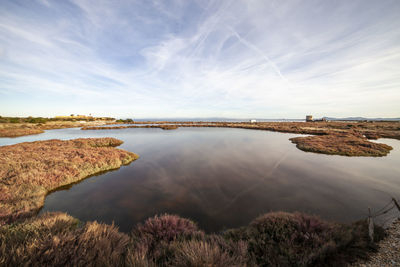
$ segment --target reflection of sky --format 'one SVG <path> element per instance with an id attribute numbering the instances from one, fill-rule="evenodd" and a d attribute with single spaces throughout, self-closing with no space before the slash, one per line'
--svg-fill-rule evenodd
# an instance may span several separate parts
<path id="1" fill-rule="evenodd" d="M 302 118 L 309 113 L 319 117 L 326 115 L 340 117 L 355 116 L 390 117 L 399 115 L 400 51 L 400 1 L 394 0 L 284 1 L 241 0 L 145 1 L 70 0 L 60 1 L 38 0 L 2 0 L 0 5 L 0 115 L 47 116 L 77 114 L 105 115 L 119 117 L 219 117 Z"/>
<path id="2" fill-rule="evenodd" d="M 302 152 L 287 139 L 295 135 L 255 130 L 212 128 L 182 128 L 172 131 L 166 131 L 159 129 L 135 129 L 92 131 L 82 131 L 75 129 L 52 130 L 40 135 L 13 139 L 9 138 L 3 139 L 3 143 L 8 142 L 34 140 L 44 138 L 64 138 L 113 136 L 124 141 L 120 148 L 139 153 L 140 159 L 121 169 L 88 179 L 68 190 L 55 192 L 48 196 L 43 211 L 65 211 L 82 220 L 98 220 L 110 223 L 113 221 L 127 232 L 135 223 L 140 222 L 153 215 L 167 212 L 191 218 L 198 222 L 203 229 L 213 231 L 228 227 L 244 225 L 262 213 L 279 210 L 290 211 L 302 211 L 323 216 L 324 218 L 348 222 L 362 217 L 370 206 L 374 211 L 384 206 L 392 194 L 400 199 L 400 168 L 398 164 L 400 157 L 400 144 L 398 140 L 383 140 L 394 148 L 387 157 L 372 158 L 332 156 Z"/>

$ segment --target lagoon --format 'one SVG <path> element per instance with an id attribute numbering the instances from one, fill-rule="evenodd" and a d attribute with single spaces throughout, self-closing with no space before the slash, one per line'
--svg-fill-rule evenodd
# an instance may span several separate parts
<path id="1" fill-rule="evenodd" d="M 223 128 L 181 128 L 170 131 L 154 128 L 141 128 L 89 131 L 81 131 L 78 127 L 69 129 L 49 130 L 42 134 L 15 138 L 0 138 L 0 145 L 31 141 L 51 139 L 67 139 L 91 137 L 114 137 L 124 141 L 120 148 L 140 154 L 140 158 L 127 166 L 86 179 L 79 183 L 52 193 L 46 197 L 46 202 L 40 213 L 48 211 L 63 211 L 83 221 L 95 220 L 107 223 L 114 223 L 123 231 L 127 232 L 137 223 L 157 214 L 169 213 L 192 219 L 198 223 L 200 227 L 208 232 L 216 232 L 224 229 L 246 225 L 258 215 L 271 211 L 299 211 L 318 215 L 325 219 L 343 222 L 349 222 L 364 218 L 370 206 L 373 211 L 380 209 L 389 201 L 391 196 L 400 198 L 400 140 L 380 139 L 379 141 L 390 145 L 394 148 L 388 156 L 379 158 L 365 157 L 349 157 L 308 153 L 299 150 L 287 139 L 300 135 L 245 129 Z"/>

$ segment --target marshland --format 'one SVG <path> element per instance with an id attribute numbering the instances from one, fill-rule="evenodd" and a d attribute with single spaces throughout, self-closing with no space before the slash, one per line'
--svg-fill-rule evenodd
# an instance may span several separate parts
<path id="1" fill-rule="evenodd" d="M 46 260 L 60 265 L 67 260 L 73 262 L 85 259 L 89 262 L 134 266 L 161 265 L 194 265 L 208 262 L 215 265 L 258 265 L 266 264 L 333 265 L 349 263 L 369 256 L 375 249 L 374 243 L 370 243 L 365 218 L 368 207 L 378 211 L 392 195 L 399 198 L 400 182 L 396 179 L 400 172 L 395 163 L 400 159 L 397 122 L 332 122 L 326 123 L 278 122 L 274 123 L 184 122 L 131 122 L 122 126 L 117 124 L 106 126 L 66 128 L 47 130 L 40 134 L 0 139 L 2 190 L 1 214 L 3 242 L 0 247 L 5 253 L 1 260 L 9 265 L 25 263 L 39 264 Z M 66 249 L 74 244 L 89 248 L 88 255 L 80 256 L 73 253 L 57 255 L 56 250 L 62 248 Z M 54 251 L 55 258 L 51 259 L 39 255 L 43 249 Z M 377 225 L 375 241 L 379 241 L 385 234 Z M 381 138 L 375 141 L 366 139 L 372 133 L 375 138 L 391 135 L 397 139 Z M 97 242 L 107 250 L 104 257 L 99 255 Z M 393 213 L 375 222 L 381 226 Z M 263 247 L 260 242 L 272 242 L 269 247 Z M 313 149 L 298 147 L 310 143 Z M 314 147 L 324 147 L 324 151 L 313 151 Z M 305 239 L 304 234 L 314 236 L 312 240 Z M 164 131 L 165 126 L 176 130 Z M 279 233 L 281 237 L 270 239 Z M 23 236 L 16 239 L 17 232 Z M 4 251 L 16 251 L 11 254 Z"/>
<path id="2" fill-rule="evenodd" d="M 400 0 L 275 1 L 255 0 L 170 0 L 166 1 L 118 0 L 1 0 L 0 5 L 0 267 L 37 266 L 231 267 L 396 266 L 400 264 L 400 45 Z"/>

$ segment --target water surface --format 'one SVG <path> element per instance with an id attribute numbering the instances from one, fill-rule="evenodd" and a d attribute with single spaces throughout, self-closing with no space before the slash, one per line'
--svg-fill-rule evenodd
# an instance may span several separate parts
<path id="1" fill-rule="evenodd" d="M 245 225 L 257 216 L 270 211 L 300 211 L 319 215 L 325 219 L 346 222 L 350 222 L 365 217 L 369 206 L 375 211 L 384 206 L 392 195 L 400 199 L 400 141 L 388 139 L 378 140 L 395 147 L 388 156 L 379 158 L 347 157 L 308 153 L 299 150 L 288 139 L 297 135 L 256 130 L 225 128 L 181 128 L 169 131 L 153 128 L 85 131 L 76 128 L 45 131 L 45 134 L 15 138 L 0 138 L 0 145 L 29 141 L 51 139 L 68 139 L 86 137 L 115 137 L 125 142 L 119 147 L 140 154 L 140 159 L 115 171 L 108 172 L 85 180 L 67 190 L 58 191 L 47 196 L 45 205 L 41 212 L 50 211 L 63 211 L 84 221 L 95 220 L 107 223 L 115 222 L 122 231 L 129 231 L 133 225 L 157 214 L 170 213 L 193 219 L 203 229 L 209 232 Z"/>

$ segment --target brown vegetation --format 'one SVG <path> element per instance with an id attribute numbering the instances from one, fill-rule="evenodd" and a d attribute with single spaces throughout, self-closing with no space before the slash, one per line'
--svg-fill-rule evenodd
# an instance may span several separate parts
<path id="1" fill-rule="evenodd" d="M 128 126 L 107 126 L 89 127 L 82 127 L 81 130 L 100 130 L 119 129 L 138 128 L 160 128 L 164 130 L 171 130 L 176 129 L 179 127 L 176 125 L 132 125 Z"/>
<path id="2" fill-rule="evenodd" d="M 312 136 L 291 138 L 290 140 L 295 143 L 297 148 L 304 151 L 327 154 L 331 154 L 349 156 L 373 156 L 375 157 L 387 155 L 393 147 L 384 144 L 371 142 L 365 137 L 358 133 L 333 133 L 328 135 Z"/>
<path id="3" fill-rule="evenodd" d="M 39 134 L 44 132 L 44 130 L 56 129 L 69 128 L 91 126 L 98 125 L 102 125 L 107 123 L 107 121 L 91 121 L 82 123 L 78 121 L 47 121 L 42 123 L 30 123 L 26 122 L 20 123 L 0 123 L 0 137 L 15 137 L 28 135 Z"/>
<path id="4" fill-rule="evenodd" d="M 99 172 L 117 168 L 138 158 L 136 154 L 115 148 L 123 142 L 114 138 L 89 138 L 87 139 L 77 139 L 65 141 L 57 140 L 50 140 L 33 142 L 21 143 L 14 145 L 0 147 L 0 223 L 14 220 L 17 218 L 31 215 L 38 211 L 43 204 L 47 193 L 60 187 L 66 185 L 76 182 Z"/>
<path id="5" fill-rule="evenodd" d="M 63 213 L 49 213 L 25 221 L 21 223 L 6 225 L 0 227 L 0 266 L 123 266 L 127 246 L 129 242 L 129 237 L 125 234 L 119 232 L 117 228 L 112 225 L 100 224 L 96 222 L 89 222 L 83 225 L 76 219 Z"/>
<path id="6" fill-rule="evenodd" d="M 349 225 L 339 224 L 324 221 L 316 217 L 298 213 L 286 213 L 280 212 L 266 214 L 256 219 L 247 226 L 226 231 L 219 234 L 207 234 L 197 228 L 196 224 L 189 220 L 172 215 L 165 215 L 148 219 L 145 223 L 135 226 L 130 234 L 121 233 L 114 225 L 107 225 L 94 222 L 82 223 L 64 213 L 49 213 L 17 223 L 0 226 L 0 266 L 7 266 L 343 266 L 360 258 L 368 257 L 367 252 L 376 250 L 376 245 L 369 242 L 367 225 L 364 221 Z M 375 240 L 379 240 L 384 236 L 381 228 L 375 227 Z"/>
<path id="7" fill-rule="evenodd" d="M 22 128 L 13 128 L 9 129 L 0 129 L 0 137 L 16 137 L 28 135 L 33 135 L 43 133 L 44 131 L 40 129 Z"/>
<path id="8" fill-rule="evenodd" d="M 178 129 L 178 126 L 176 125 L 164 125 L 159 127 L 162 129 L 165 130 L 171 130 Z"/>
<path id="9" fill-rule="evenodd" d="M 240 122 L 173 122 L 163 121 L 153 122 L 150 121 L 146 122 L 131 122 L 135 125 L 110 127 L 85 127 L 81 130 L 123 129 L 130 128 L 157 128 L 170 129 L 180 127 L 214 127 L 237 128 L 274 131 L 279 132 L 301 134 L 309 134 L 314 136 L 293 138 L 290 140 L 296 144 L 298 148 L 305 151 L 328 154 L 351 156 L 384 156 L 388 154 L 392 148 L 388 145 L 370 142 L 368 139 L 388 138 L 400 139 L 400 122 L 328 122 L 324 121 L 318 122 L 260 122 L 256 123 Z M 140 125 L 142 124 L 151 124 L 149 125 Z"/>

